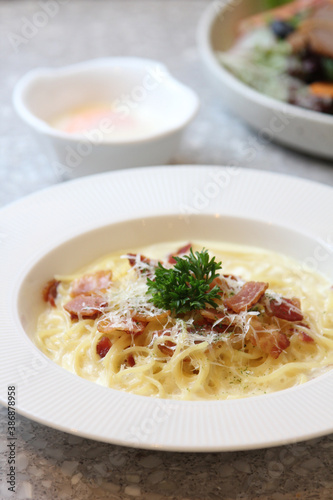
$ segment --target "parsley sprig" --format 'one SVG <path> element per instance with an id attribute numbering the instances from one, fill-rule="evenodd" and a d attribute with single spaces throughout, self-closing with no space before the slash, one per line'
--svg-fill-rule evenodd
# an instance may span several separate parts
<path id="1" fill-rule="evenodd" d="M 174 256 L 176 263 L 173 268 L 168 269 L 164 267 L 159 263 L 155 271 L 155 275 L 153 280 L 147 278 L 148 288 L 148 292 L 153 296 L 150 300 L 156 307 L 170 310 L 176 314 L 185 313 L 191 310 L 202 309 L 208 304 L 214 308 L 218 307 L 215 301 L 218 297 L 219 287 L 215 286 L 210 290 L 210 285 L 214 279 L 218 276 L 217 270 L 221 269 L 221 262 L 215 262 L 215 257 L 210 259 L 207 249 L 194 253 L 191 247 L 189 255 L 181 257 Z"/>

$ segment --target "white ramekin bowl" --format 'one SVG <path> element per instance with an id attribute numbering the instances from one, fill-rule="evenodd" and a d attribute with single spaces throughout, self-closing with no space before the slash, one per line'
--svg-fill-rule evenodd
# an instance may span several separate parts
<path id="1" fill-rule="evenodd" d="M 172 77 L 164 65 L 154 60 L 126 57 L 116 57 L 92 60 L 60 68 L 42 68 L 33 70 L 23 76 L 14 89 L 13 100 L 15 108 L 21 118 L 37 132 L 52 166 L 61 177 L 70 178 L 116 169 L 168 163 L 175 153 L 184 129 L 194 117 L 199 107 L 199 99 L 193 91 Z M 124 115 L 132 113 L 148 112 L 151 118 L 151 125 L 147 131 L 136 138 L 132 136 L 114 139 L 102 135 L 108 124 L 101 122 L 100 129 L 91 134 L 74 134 L 60 131 L 49 124 L 54 118 L 67 112 L 97 102 L 107 102 L 116 106 Z"/>

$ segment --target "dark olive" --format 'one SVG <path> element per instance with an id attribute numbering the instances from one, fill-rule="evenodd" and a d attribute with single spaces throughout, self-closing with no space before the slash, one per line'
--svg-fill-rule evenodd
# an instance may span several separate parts
<path id="1" fill-rule="evenodd" d="M 275 36 L 279 39 L 284 39 L 288 37 L 295 29 L 293 26 L 286 21 L 279 20 L 275 20 L 270 23 L 270 27 Z"/>

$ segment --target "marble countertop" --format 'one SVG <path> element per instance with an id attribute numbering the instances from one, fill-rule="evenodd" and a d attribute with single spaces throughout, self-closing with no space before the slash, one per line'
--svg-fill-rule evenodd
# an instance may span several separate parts
<path id="1" fill-rule="evenodd" d="M 333 185 L 333 168 L 330 162 L 306 156 L 274 144 L 257 144 L 255 159 L 246 162 L 243 153 L 245 144 L 256 140 L 256 133 L 248 128 L 234 115 L 226 109 L 210 85 L 198 56 L 196 44 L 196 28 L 200 17 L 209 2 L 202 0 L 109 0 L 1 0 L 0 5 L 1 31 L 0 36 L 0 69 L 2 77 L 0 91 L 0 207 L 39 189 L 60 182 L 26 125 L 16 116 L 11 103 L 11 93 L 16 82 L 26 71 L 39 66 L 59 66 L 97 57 L 123 55 L 149 57 L 163 61 L 175 76 L 197 92 L 201 100 L 201 111 L 189 127 L 174 159 L 174 164 L 204 164 L 219 165 L 235 163 L 248 167 L 285 173 Z M 125 448 L 88 440 L 45 427 L 22 416 L 17 417 L 16 470 L 16 492 L 8 491 L 7 410 L 0 408 L 0 471 L 0 499 L 98 499 L 195 500 L 199 499 L 314 500 L 333 499 L 333 435 L 309 441 L 269 449 L 227 453 L 172 453 Z M 39 12 L 48 12 L 46 16 L 40 16 Z"/>

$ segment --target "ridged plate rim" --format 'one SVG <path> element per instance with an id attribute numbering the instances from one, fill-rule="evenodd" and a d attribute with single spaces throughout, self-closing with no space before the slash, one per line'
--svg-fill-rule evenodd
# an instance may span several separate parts
<path id="1" fill-rule="evenodd" d="M 194 213 L 243 217 L 278 225 L 310 235 L 315 241 L 324 242 L 331 237 L 330 219 L 333 212 L 333 188 L 310 181 L 265 171 L 232 167 L 186 165 L 182 166 L 162 166 L 115 171 L 75 180 L 39 191 L 0 210 L 0 260 L 1 264 L 0 313 L 3 319 L 0 324 L 0 400 L 6 405 L 7 385 L 17 385 L 17 410 L 23 415 L 35 421 L 62 431 L 88 438 L 120 445 L 159 450 L 204 452 L 242 450 L 276 446 L 321 436 L 333 432 L 333 371 L 301 386 L 265 396 L 229 401 L 173 401 L 142 397 L 102 387 L 70 374 L 47 359 L 28 341 L 22 341 L 25 335 L 18 320 L 16 307 L 18 288 L 23 276 L 32 265 L 58 244 L 94 228 L 122 221 L 155 215 Z M 205 202 L 198 208 L 199 193 Z"/>

